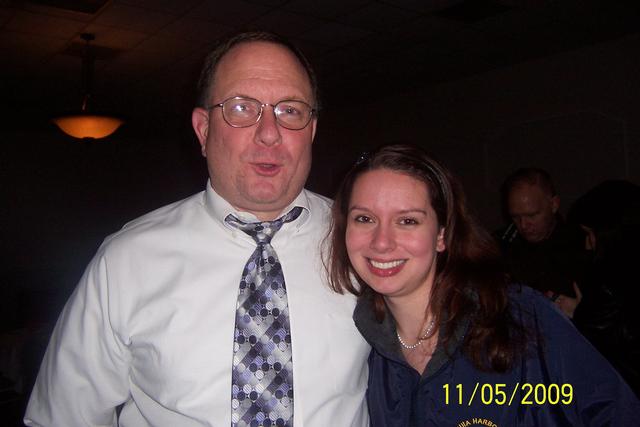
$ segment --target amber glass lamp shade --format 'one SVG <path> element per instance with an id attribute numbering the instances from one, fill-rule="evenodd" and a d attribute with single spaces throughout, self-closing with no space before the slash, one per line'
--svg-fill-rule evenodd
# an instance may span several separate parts
<path id="1" fill-rule="evenodd" d="M 80 114 L 61 116 L 51 120 L 65 133 L 75 138 L 83 139 L 88 138 L 97 139 L 104 138 L 114 133 L 124 122 L 122 119 L 113 116 L 109 116 L 79 113 Z"/>

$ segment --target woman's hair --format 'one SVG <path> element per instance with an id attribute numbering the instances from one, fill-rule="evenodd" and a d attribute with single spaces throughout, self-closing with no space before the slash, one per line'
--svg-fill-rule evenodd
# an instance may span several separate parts
<path id="1" fill-rule="evenodd" d="M 458 181 L 442 166 L 430 157 L 420 148 L 408 145 L 384 146 L 369 154 L 363 154 L 345 177 L 339 187 L 332 210 L 332 222 L 329 238 L 331 247 L 327 264 L 332 288 L 339 293 L 347 291 L 359 296 L 368 296 L 372 298 L 377 319 L 381 322 L 387 312 L 383 297 L 365 283 L 349 263 L 345 239 L 349 205 L 355 181 L 363 174 L 369 171 L 384 169 L 407 175 L 421 181 L 427 186 L 431 204 L 437 216 L 438 225 L 444 228 L 444 238 L 446 249 L 436 255 L 436 273 L 426 314 L 430 311 L 434 317 L 436 325 L 443 325 L 444 348 L 452 340 L 457 327 L 468 317 L 471 321 L 464 339 L 463 351 L 479 369 L 501 372 L 509 370 L 522 348 L 521 329 L 515 323 L 509 312 L 506 277 L 501 266 L 499 250 L 493 238 L 478 225 L 467 209 L 464 193 Z"/>

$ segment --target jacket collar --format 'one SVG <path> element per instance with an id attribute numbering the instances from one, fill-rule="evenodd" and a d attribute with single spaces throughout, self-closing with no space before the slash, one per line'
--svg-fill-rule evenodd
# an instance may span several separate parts
<path id="1" fill-rule="evenodd" d="M 375 317 L 373 297 L 370 293 L 359 298 L 353 316 L 354 321 L 359 331 L 371 346 L 384 357 L 409 366 L 405 359 L 398 341 L 395 324 L 395 320 L 389 310 L 386 310 L 385 317 L 381 323 Z M 441 342 L 443 335 L 443 327 L 439 328 L 438 344 L 434 353 L 422 374 L 423 378 L 433 375 L 443 367 L 461 348 L 465 335 L 470 323 L 469 317 L 465 317 L 457 326 L 452 339 L 446 349 Z"/>

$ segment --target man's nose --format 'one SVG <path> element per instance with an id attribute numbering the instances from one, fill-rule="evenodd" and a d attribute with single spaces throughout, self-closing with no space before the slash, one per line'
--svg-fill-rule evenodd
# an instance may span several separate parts
<path id="1" fill-rule="evenodd" d="M 281 129 L 277 122 L 273 106 L 269 105 L 264 105 L 261 117 L 257 124 L 257 128 L 255 138 L 257 143 L 263 144 L 267 146 L 271 146 L 281 142 Z"/>
<path id="2" fill-rule="evenodd" d="M 521 220 L 521 228 L 524 230 L 529 230 L 532 228 L 533 224 L 532 220 L 528 219 L 529 218 L 525 218 Z"/>

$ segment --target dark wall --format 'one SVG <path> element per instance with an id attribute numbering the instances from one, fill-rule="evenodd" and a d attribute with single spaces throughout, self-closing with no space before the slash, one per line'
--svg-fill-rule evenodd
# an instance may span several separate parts
<path id="1" fill-rule="evenodd" d="M 344 169 L 352 163 L 360 151 L 385 142 L 413 142 L 425 146 L 454 171 L 464 183 L 473 209 L 490 229 L 501 224 L 497 188 L 506 174 L 520 165 L 536 165 L 548 169 L 555 178 L 565 207 L 580 194 L 604 178 L 626 178 L 640 182 L 640 91 L 637 77 L 640 73 L 640 37 L 634 36 L 450 83 L 405 94 L 387 94 L 383 86 L 374 104 L 333 107 L 329 102 L 321 116 L 314 151 L 314 164 L 308 187 L 330 197 Z M 0 212 L 0 273 L 4 293 L 14 293 L 23 288 L 69 292 L 103 238 L 139 215 L 203 189 L 207 170 L 190 127 L 190 118 L 186 115 L 169 119 L 154 118 L 155 125 L 141 131 L 131 123 L 103 142 L 87 143 L 67 138 L 50 124 L 24 125 L 20 129 L 0 130 L 4 153 L 0 161 L 2 208 Z"/>
<path id="2" fill-rule="evenodd" d="M 344 107 L 336 111 L 327 111 L 321 124 L 318 143 L 323 145 L 321 161 L 327 166 L 324 181 L 332 181 L 332 175 L 344 169 L 344 165 L 354 161 L 358 152 L 382 143 L 393 142 L 409 142 L 422 145 L 434 154 L 460 177 L 464 184 L 471 204 L 487 227 L 494 228 L 502 222 L 497 189 L 506 175 L 517 167 L 529 165 L 546 168 L 555 179 L 564 211 L 576 197 L 605 178 L 626 178 L 640 183 L 640 37 L 636 35 L 608 43 L 601 44 L 487 73 L 459 81 L 400 95 L 386 95 L 383 86 L 376 102 L 365 106 Z"/>

